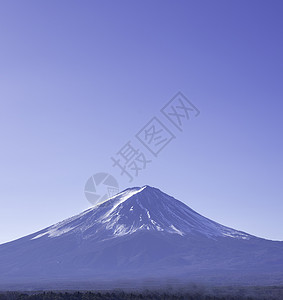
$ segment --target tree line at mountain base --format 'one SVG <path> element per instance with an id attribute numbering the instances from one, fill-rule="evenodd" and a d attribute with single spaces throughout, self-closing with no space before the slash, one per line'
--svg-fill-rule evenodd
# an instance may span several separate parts
<path id="1" fill-rule="evenodd" d="M 258 295 L 253 296 L 253 295 L 246 296 L 242 295 L 230 295 L 228 294 L 219 296 L 215 295 L 211 295 L 199 293 L 192 293 L 186 292 L 186 293 L 158 292 L 125 292 L 121 291 L 107 292 L 47 292 L 38 293 L 10 292 L 0 293 L 0 300 L 129 300 L 136 300 L 140 299 L 153 300 L 211 300 L 249 300 L 264 299 L 268 300 L 273 299 L 282 299 L 283 293 L 279 296 L 277 291 L 274 295 L 271 288 L 268 293 L 269 295 L 266 293 L 259 298 Z"/>

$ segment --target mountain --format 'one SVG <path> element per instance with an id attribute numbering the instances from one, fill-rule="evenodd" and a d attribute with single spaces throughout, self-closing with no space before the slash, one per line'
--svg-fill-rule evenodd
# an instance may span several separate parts
<path id="1" fill-rule="evenodd" d="M 157 283 L 162 281 L 195 282 L 219 284 L 283 284 L 283 242 L 266 240 L 219 224 L 199 214 L 183 203 L 153 187 L 145 186 L 141 188 L 130 188 L 103 202 L 75 216 L 35 233 L 14 241 L 0 245 L 0 287 L 4 288 L 22 285 L 26 287 L 74 287 L 79 288 L 85 283 L 94 284 L 124 281 L 136 282 L 149 279 Z"/>

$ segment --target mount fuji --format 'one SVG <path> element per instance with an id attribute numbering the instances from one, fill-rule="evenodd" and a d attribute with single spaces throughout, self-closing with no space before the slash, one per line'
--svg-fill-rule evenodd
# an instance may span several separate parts
<path id="1" fill-rule="evenodd" d="M 11 242 L 0 245 L 0 288 L 5 289 L 21 285 L 32 288 L 39 285 L 41 288 L 71 286 L 67 283 L 76 283 L 76 289 L 86 283 L 112 282 L 122 280 L 134 282 L 149 279 L 156 282 L 172 280 L 183 282 L 196 282 L 218 284 L 283 284 L 283 242 L 266 240 L 219 224 L 199 214 L 183 203 L 153 187 L 145 186 L 141 188 L 130 188 L 75 216 L 40 231 Z"/>

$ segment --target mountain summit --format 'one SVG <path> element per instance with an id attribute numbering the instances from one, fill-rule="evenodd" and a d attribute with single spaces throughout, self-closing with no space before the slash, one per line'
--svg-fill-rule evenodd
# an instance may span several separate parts
<path id="1" fill-rule="evenodd" d="M 148 278 L 181 280 L 187 282 L 237 283 L 244 279 L 246 283 L 254 284 L 260 282 L 276 284 L 282 283 L 283 265 L 283 242 L 276 242 L 263 239 L 226 227 L 200 215 L 183 203 L 155 188 L 148 186 L 127 189 L 113 197 L 75 216 L 35 233 L 14 241 L 0 245 L 0 281 L 3 286 L 10 284 L 29 284 L 33 287 L 35 283 L 50 286 L 64 282 L 79 282 L 90 281 L 95 282 L 109 280 L 128 279 L 135 280 Z"/>
<path id="2" fill-rule="evenodd" d="M 249 239 L 253 237 L 242 232 L 223 226 L 200 215 L 181 202 L 155 188 L 145 186 L 141 188 L 130 188 L 82 213 L 82 214 L 64 221 L 48 228 L 32 237 L 33 240 L 46 236 L 50 238 L 54 237 L 65 236 L 76 234 L 85 239 L 97 239 L 95 240 L 108 239 L 129 235 L 139 232 L 146 231 L 175 234 L 183 236 L 188 235 L 194 236 L 201 235 L 212 238 L 222 236 L 244 239 Z"/>

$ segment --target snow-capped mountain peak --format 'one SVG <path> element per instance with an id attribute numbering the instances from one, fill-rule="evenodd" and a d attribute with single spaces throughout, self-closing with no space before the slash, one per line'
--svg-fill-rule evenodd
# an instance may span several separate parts
<path id="1" fill-rule="evenodd" d="M 132 234 L 138 232 L 147 231 L 172 234 L 176 234 L 180 236 L 191 236 L 202 235 L 210 238 L 221 237 L 228 237 L 244 239 L 249 239 L 252 237 L 245 233 L 225 227 L 200 215 L 181 202 L 155 188 L 146 185 L 142 187 L 136 187 L 127 189 L 103 202 L 76 216 L 54 225 L 31 237 L 32 240 L 45 237 L 52 238 L 72 234 L 80 235 L 84 239 L 99 239 L 101 240 L 114 238 Z"/>
<path id="2" fill-rule="evenodd" d="M 33 234 L 0 246 L 0 278 L 1 284 L 8 283 L 39 282 L 44 285 L 52 284 L 57 287 L 59 282 L 102 281 L 124 277 L 130 279 L 150 277 L 162 278 L 187 278 L 199 280 L 200 278 L 210 280 L 219 275 L 218 282 L 222 284 L 227 279 L 235 280 L 242 279 L 242 274 L 249 274 L 251 280 L 255 280 L 255 275 L 261 278 L 282 278 L 283 260 L 282 256 L 283 250 L 282 242 L 267 241 L 221 225 L 199 214 L 183 203 L 155 188 L 146 186 L 128 189 L 105 201 L 77 215 Z M 270 275 L 266 276 L 268 271 Z"/>

